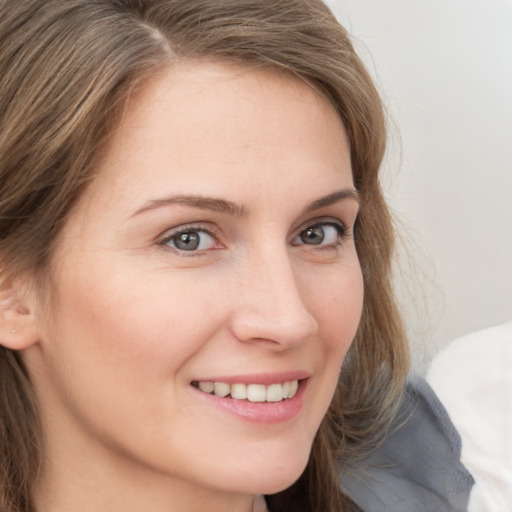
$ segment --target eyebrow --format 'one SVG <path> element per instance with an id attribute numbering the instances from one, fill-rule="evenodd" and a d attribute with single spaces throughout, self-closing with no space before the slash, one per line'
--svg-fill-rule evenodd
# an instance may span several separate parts
<path id="1" fill-rule="evenodd" d="M 209 197 L 190 195 L 176 195 L 165 198 L 149 201 L 132 215 L 132 217 L 144 212 L 153 210 L 163 206 L 176 205 L 182 205 L 216 212 L 239 217 L 248 217 L 249 211 L 245 205 L 235 203 L 227 200 Z M 351 188 L 338 191 L 311 202 L 303 210 L 304 214 L 346 200 L 352 200 L 358 203 L 360 202 L 360 197 L 357 190 Z"/>
<path id="2" fill-rule="evenodd" d="M 148 201 L 145 205 L 134 213 L 134 216 L 144 212 L 158 208 L 162 206 L 173 205 L 177 204 L 216 212 L 239 217 L 243 217 L 248 215 L 248 209 L 243 205 L 239 205 L 233 202 L 222 199 L 208 197 L 189 195 L 177 195 L 166 198 Z"/>
<path id="3" fill-rule="evenodd" d="M 304 209 L 304 213 L 308 213 L 313 211 L 324 207 L 329 206 L 342 201 L 349 200 L 355 201 L 359 206 L 360 202 L 360 196 L 359 192 L 355 189 L 351 188 L 347 188 L 333 193 L 309 203 Z"/>

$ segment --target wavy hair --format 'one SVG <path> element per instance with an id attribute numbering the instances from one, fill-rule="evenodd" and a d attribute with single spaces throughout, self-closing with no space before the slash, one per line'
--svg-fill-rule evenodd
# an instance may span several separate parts
<path id="1" fill-rule="evenodd" d="M 94 178 L 94 170 L 132 90 L 178 59 L 208 59 L 267 67 L 303 80 L 329 101 L 341 118 L 349 136 L 354 184 L 361 195 L 361 209 L 354 236 L 364 278 L 364 305 L 360 326 L 343 368 L 333 402 L 317 434 L 305 473 L 293 486 L 267 499 L 272 511 L 328 512 L 357 510 L 340 489 L 340 463 L 345 468 L 380 440 L 392 421 L 401 396 L 408 367 L 408 348 L 391 285 L 391 268 L 394 249 L 393 227 L 377 176 L 386 146 L 386 123 L 381 99 L 368 73 L 354 50 L 350 37 L 321 0 L 0 0 L 0 288 L 13 277 L 27 273 L 42 283 L 51 268 L 52 256 L 63 222 L 87 181 Z M 29 377 L 17 352 L 0 346 L 0 509 L 4 512 L 32 512 L 31 492 L 44 452 L 37 405 Z"/>

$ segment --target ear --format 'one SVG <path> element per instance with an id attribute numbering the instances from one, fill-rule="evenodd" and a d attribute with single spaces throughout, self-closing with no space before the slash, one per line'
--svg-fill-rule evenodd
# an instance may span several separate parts
<path id="1" fill-rule="evenodd" d="M 27 292 L 27 288 L 23 286 L 20 280 L 14 280 L 7 283 L 0 283 L 0 345 L 13 350 L 21 350 L 29 347 L 39 341 L 39 334 L 33 311 L 30 302 L 30 292 Z"/>

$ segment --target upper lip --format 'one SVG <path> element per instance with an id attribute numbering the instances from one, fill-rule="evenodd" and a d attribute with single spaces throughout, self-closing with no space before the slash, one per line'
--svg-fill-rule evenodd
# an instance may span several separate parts
<path id="1" fill-rule="evenodd" d="M 211 376 L 194 379 L 191 382 L 222 382 L 228 384 L 257 384 L 268 385 L 281 383 L 289 381 L 302 380 L 310 377 L 312 373 L 302 370 L 298 370 L 296 371 L 287 371 L 275 373 L 262 373 L 244 374 L 225 376 Z"/>

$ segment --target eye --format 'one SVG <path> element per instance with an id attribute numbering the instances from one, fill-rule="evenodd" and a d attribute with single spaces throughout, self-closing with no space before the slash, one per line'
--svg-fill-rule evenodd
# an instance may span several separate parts
<path id="1" fill-rule="evenodd" d="M 159 244 L 171 247 L 180 251 L 201 251 L 216 248 L 216 239 L 209 233 L 202 229 L 187 229 L 176 232 L 160 241 Z"/>
<path id="2" fill-rule="evenodd" d="M 340 240 L 346 236 L 346 228 L 342 225 L 331 222 L 325 222 L 312 225 L 301 231 L 297 237 L 292 241 L 293 245 L 304 245 L 331 246 L 335 246 Z"/>

